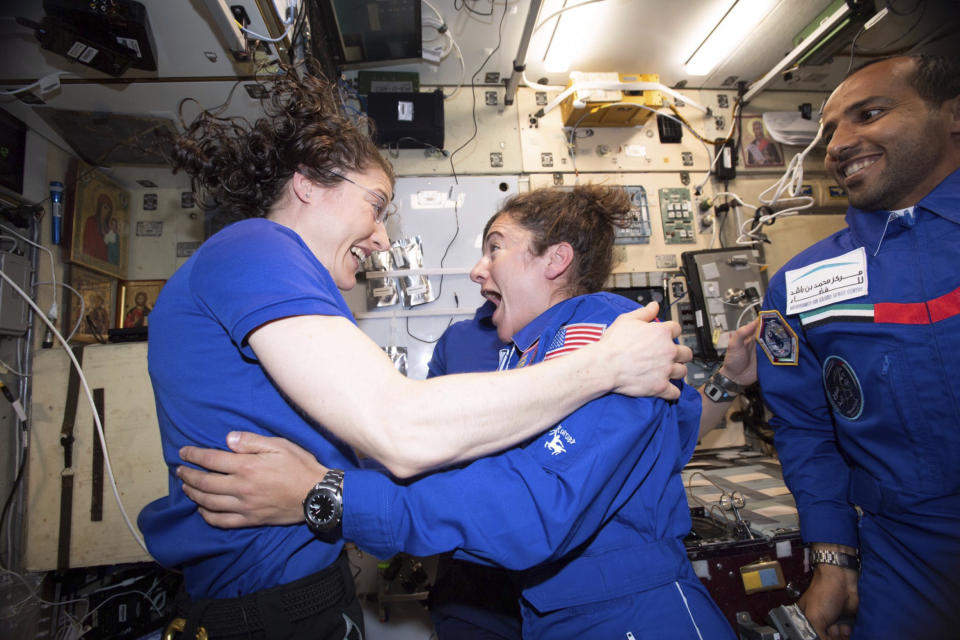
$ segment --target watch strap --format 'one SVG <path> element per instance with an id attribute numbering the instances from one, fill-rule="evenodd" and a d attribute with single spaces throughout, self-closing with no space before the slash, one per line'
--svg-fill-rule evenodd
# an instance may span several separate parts
<path id="1" fill-rule="evenodd" d="M 841 551 L 816 549 L 811 551 L 811 565 L 826 564 L 836 566 L 843 568 L 859 571 L 860 567 L 860 560 L 858 556 L 842 552 Z"/>
<path id="2" fill-rule="evenodd" d="M 303 500 L 304 513 L 306 518 L 307 523 L 311 530 L 318 534 L 325 533 L 338 527 L 342 519 L 342 489 L 344 474 L 343 470 L 335 469 L 328 469 L 322 480 L 315 485 Z M 323 490 L 332 491 L 335 495 L 335 508 L 339 511 L 328 525 L 321 526 L 317 522 L 313 520 L 309 512 L 309 505 L 315 493 Z"/>
<path id="3" fill-rule="evenodd" d="M 704 387 L 704 393 L 711 401 L 719 403 L 728 402 L 732 400 L 743 391 L 744 387 L 738 384 L 717 371 L 708 380 Z"/>

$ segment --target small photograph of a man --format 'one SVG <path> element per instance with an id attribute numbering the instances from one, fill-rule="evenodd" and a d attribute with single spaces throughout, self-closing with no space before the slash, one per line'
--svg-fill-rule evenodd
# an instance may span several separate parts
<path id="1" fill-rule="evenodd" d="M 744 160 L 745 167 L 783 166 L 783 156 L 780 146 L 769 137 L 764 127 L 762 117 L 744 117 L 742 120 L 743 138 L 746 143 L 743 148 Z"/>

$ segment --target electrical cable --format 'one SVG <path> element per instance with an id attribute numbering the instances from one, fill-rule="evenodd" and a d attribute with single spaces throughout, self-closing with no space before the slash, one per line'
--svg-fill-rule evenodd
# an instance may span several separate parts
<path id="1" fill-rule="evenodd" d="M 754 221 L 748 220 L 739 223 L 737 245 L 743 245 L 753 244 L 763 240 L 756 235 L 764 225 L 772 223 L 776 218 L 798 214 L 802 210 L 808 209 L 814 206 L 815 200 L 809 196 L 798 196 L 803 180 L 803 162 L 808 153 L 820 142 L 823 134 L 823 123 L 821 122 L 816 135 L 806 148 L 792 158 L 781 178 L 761 193 L 758 198 L 761 203 L 771 208 L 783 199 L 800 201 L 805 204 L 794 205 L 773 213 L 759 215 Z M 771 190 L 775 191 L 773 197 L 769 199 L 764 198 Z M 746 226 L 754 222 L 753 226 L 747 231 Z M 743 199 L 733 194 L 729 194 L 735 196 L 743 204 Z"/>
<path id="2" fill-rule="evenodd" d="M 0 277 L 31 306 L 60 342 L 78 373 L 79 378 L 91 408 L 104 459 L 104 464 L 115 498 L 124 521 L 134 538 L 143 550 L 150 554 L 141 536 L 132 523 L 121 500 L 112 467 L 100 418 L 88 383 L 80 365 L 62 334 L 56 328 L 43 314 L 39 307 L 33 301 L 7 274 L 0 270 Z"/>
<path id="3" fill-rule="evenodd" d="M 26 447 L 21 445 L 18 449 L 18 455 L 20 459 L 17 472 L 15 476 L 9 493 L 0 512 L 0 533 L 6 528 L 8 511 L 14 500 L 23 477 L 27 455 Z M 0 569 L 7 571 L 8 569 L 0 561 Z"/>
<path id="4" fill-rule="evenodd" d="M 459 235 L 460 230 L 459 209 L 459 203 L 457 198 L 453 198 L 455 221 L 456 227 L 453 235 L 447 245 L 441 257 L 439 265 L 442 271 L 444 262 L 451 247 Z M 435 344 L 440 338 L 440 336 L 433 340 L 422 339 L 411 332 L 409 326 L 409 315 L 406 318 L 406 331 L 409 336 L 420 342 L 427 344 Z M 444 274 L 441 272 L 437 295 L 431 303 L 440 299 L 442 295 L 444 278 Z M 454 316 L 451 316 L 447 325 L 447 329 L 453 322 Z M 454 296 L 459 308 L 459 302 L 455 293 Z M 452 186 L 448 198 L 452 196 Z"/>
<path id="5" fill-rule="evenodd" d="M 499 50 L 502 44 L 503 26 L 508 7 L 505 1 L 503 10 L 498 26 L 498 40 L 496 46 L 487 56 L 471 77 L 472 115 L 474 128 L 473 133 L 470 138 L 454 150 L 449 157 L 451 165 L 453 167 L 453 157 L 475 139 L 478 133 L 478 125 L 476 117 L 476 78 L 495 53 Z M 459 183 L 454 172 L 455 182 Z"/>
<path id="6" fill-rule="evenodd" d="M 64 288 L 73 293 L 78 299 L 80 307 L 77 319 L 71 332 L 66 338 L 67 342 L 70 342 L 79 329 L 82 322 L 85 316 L 85 302 L 81 293 L 69 285 L 63 282 L 54 283 L 52 282 L 40 281 L 42 282 L 36 282 L 35 285 L 56 285 Z"/>
<path id="7" fill-rule="evenodd" d="M 725 143 L 733 139 L 733 133 L 735 128 L 740 121 L 742 110 L 742 102 L 739 96 L 734 101 L 734 108 L 729 129 L 727 133 L 722 139 L 722 145 L 713 156 L 710 166 L 704 179 L 694 187 L 694 193 L 698 195 L 701 193 L 704 186 L 713 174 L 714 169 L 719 158 L 723 153 Z M 733 156 L 736 157 L 737 148 L 735 148 Z M 695 137 L 698 134 L 694 133 Z M 693 132 L 692 128 L 689 129 Z"/>
<path id="8" fill-rule="evenodd" d="M 297 19 L 297 10 L 295 0 L 291 0 L 288 9 L 288 18 L 282 23 L 288 27 L 283 34 L 275 38 L 260 35 L 246 28 L 237 20 L 234 21 L 240 30 L 251 37 L 262 42 L 274 43 L 279 42 L 288 37 L 292 32 Z"/>
<path id="9" fill-rule="evenodd" d="M 486 13 L 477 11 L 471 7 L 468 3 L 471 0 L 460 0 L 460 6 L 457 6 L 459 0 L 454 0 L 454 9 L 458 11 L 465 9 L 470 13 L 480 16 L 484 16 L 485 17 L 493 15 L 493 10 L 495 2 L 491 1 L 491 6 L 490 11 Z"/>
<path id="10" fill-rule="evenodd" d="M 6 90 L 0 91 L 0 96 L 15 96 L 24 91 L 29 91 L 36 87 L 40 87 L 52 76 L 56 76 L 56 86 L 51 88 L 50 91 L 52 91 L 59 86 L 59 77 L 69 72 L 66 71 L 58 71 L 47 75 L 28 85 L 23 86 L 16 89 Z"/>
<path id="11" fill-rule="evenodd" d="M 445 36 L 451 47 L 444 49 L 441 45 L 441 54 L 438 61 L 444 60 L 449 54 L 451 50 L 456 50 L 461 71 L 456 89 L 451 94 L 443 96 L 445 100 L 449 100 L 458 94 L 462 87 L 465 74 L 465 62 L 460 47 L 450 32 L 448 27 L 439 11 L 427 0 L 422 0 L 436 15 L 436 20 L 422 17 L 422 24 L 436 30 L 440 36 Z"/>
<path id="12" fill-rule="evenodd" d="M 736 329 L 742 328 L 743 324 L 743 320 L 748 311 L 762 304 L 762 300 L 759 300 L 745 307 L 739 316 L 736 323 Z M 758 317 L 758 315 L 755 311 L 754 318 Z"/>
<path id="13" fill-rule="evenodd" d="M 580 124 L 586 117 L 604 109 L 619 106 L 629 106 L 647 110 L 655 114 L 672 120 L 691 131 L 696 136 L 692 129 L 688 124 L 669 114 L 663 113 L 649 106 L 630 102 L 616 102 L 604 104 L 584 113 L 572 127 L 570 136 L 567 143 L 568 151 L 573 163 L 574 173 L 577 174 L 576 164 L 575 141 L 576 140 L 575 133 Z M 709 148 L 704 144 L 708 157 L 714 157 Z"/>
<path id="14" fill-rule="evenodd" d="M 48 254 L 50 261 L 51 278 L 54 289 L 53 300 L 50 310 L 48 312 L 48 317 L 55 321 L 59 316 L 56 301 L 56 273 L 54 257 L 51 251 L 46 247 L 29 239 L 13 230 L 4 224 L 0 224 L 0 228 L 7 232 L 11 233 L 22 241 L 27 243 L 44 251 Z M 0 236 L 1 239 L 5 236 Z"/>

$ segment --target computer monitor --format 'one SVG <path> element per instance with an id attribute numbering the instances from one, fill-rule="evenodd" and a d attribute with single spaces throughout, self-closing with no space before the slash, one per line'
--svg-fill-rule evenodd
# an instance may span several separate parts
<path id="1" fill-rule="evenodd" d="M 22 195 L 23 188 L 25 153 L 26 132 L 27 128 L 24 123 L 0 108 L 0 186 Z"/>
<path id="2" fill-rule="evenodd" d="M 307 8 L 311 34 L 311 46 L 314 57 L 321 61 L 329 61 L 337 70 L 366 68 L 391 64 L 419 62 L 422 57 L 421 12 L 421 0 L 307 0 Z"/>

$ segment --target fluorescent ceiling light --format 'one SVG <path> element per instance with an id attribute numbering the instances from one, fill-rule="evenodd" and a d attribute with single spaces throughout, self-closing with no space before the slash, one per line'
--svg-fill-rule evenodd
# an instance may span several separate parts
<path id="1" fill-rule="evenodd" d="M 545 70 L 549 73 L 565 73 L 573 67 L 573 63 L 588 59 L 602 43 L 602 39 L 597 35 L 603 32 L 604 20 L 609 20 L 610 12 L 609 6 L 601 0 L 590 0 L 566 6 L 547 17 L 534 28 L 535 32 L 543 27 L 544 34 L 549 34 L 543 60 Z M 593 5 L 587 8 L 571 12 L 587 5 Z"/>
<path id="2" fill-rule="evenodd" d="M 757 26 L 767 15 L 777 0 L 737 0 L 687 61 L 685 67 L 686 74 L 693 76 L 706 76 L 736 48 L 753 28 Z"/>

